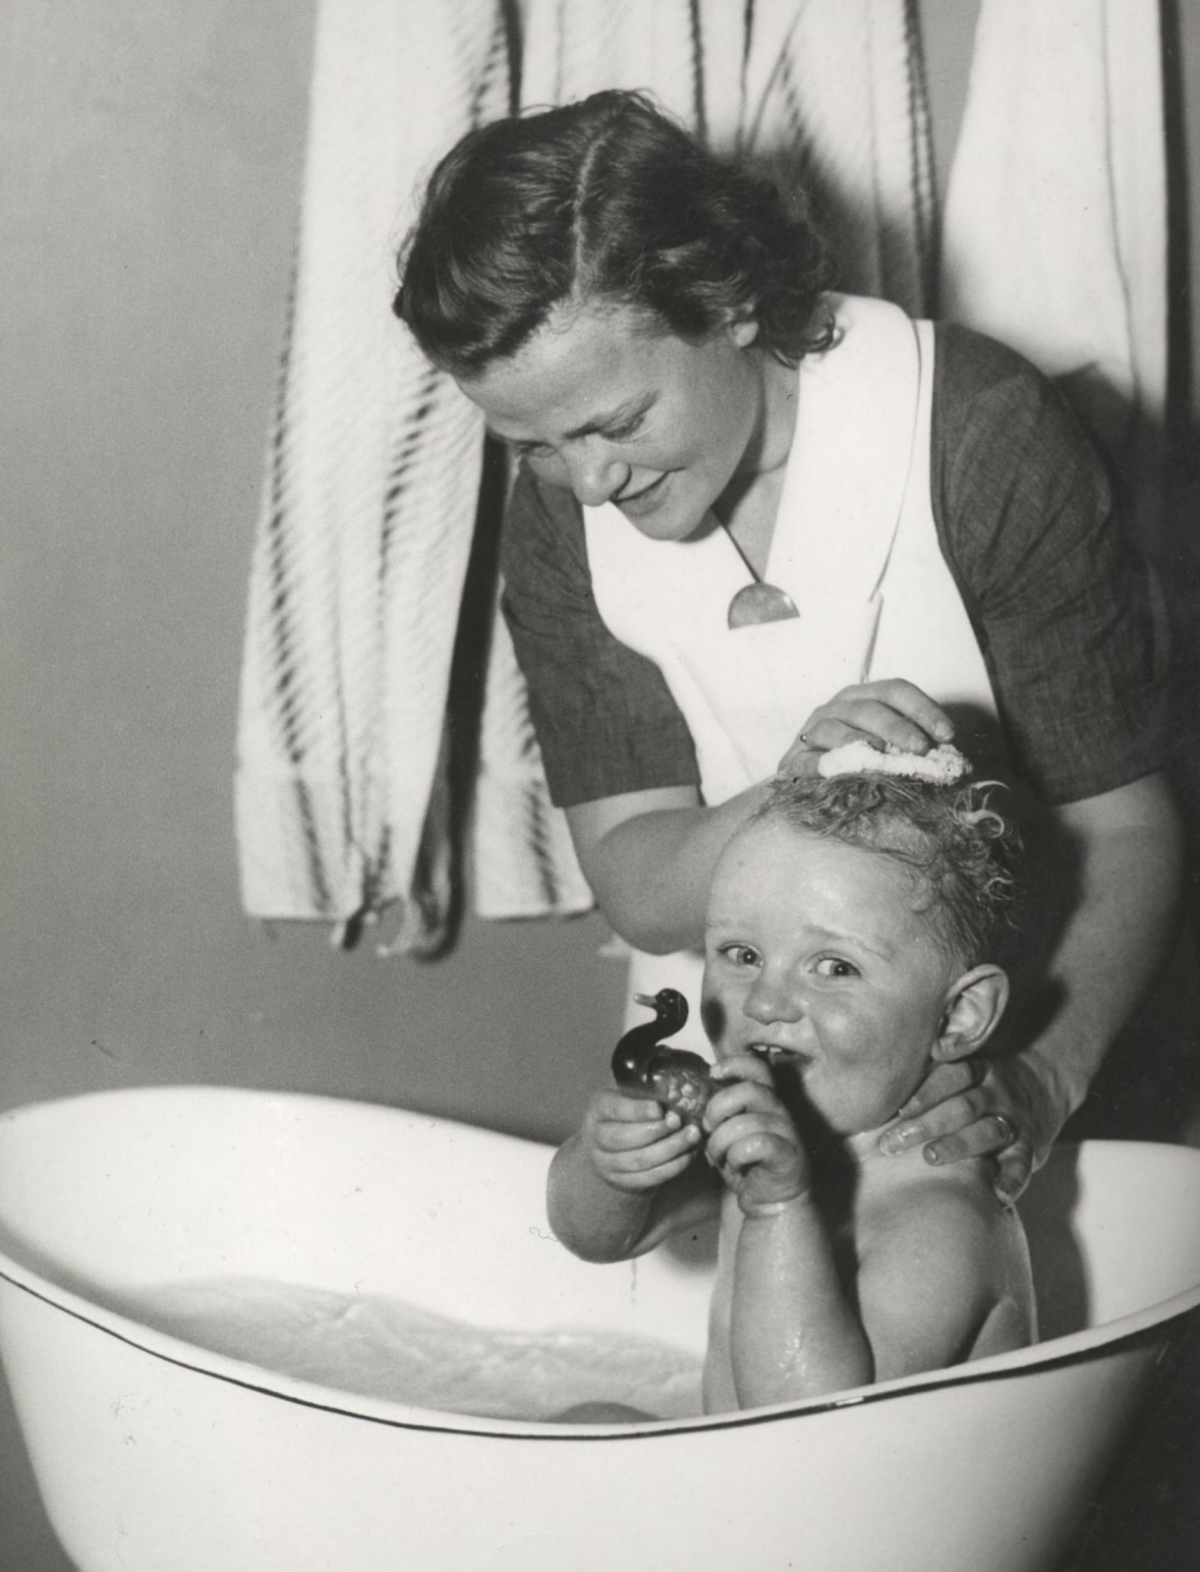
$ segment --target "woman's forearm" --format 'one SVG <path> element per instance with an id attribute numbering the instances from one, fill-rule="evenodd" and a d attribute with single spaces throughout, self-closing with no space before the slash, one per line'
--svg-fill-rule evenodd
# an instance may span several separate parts
<path id="1" fill-rule="evenodd" d="M 708 893 L 715 864 L 728 841 L 765 797 L 770 783 L 762 783 L 715 807 L 702 806 L 695 790 L 684 788 L 635 793 L 569 809 L 567 815 L 580 863 L 600 907 L 616 932 L 634 946 L 653 953 L 667 953 L 701 943 Z"/>
<path id="2" fill-rule="evenodd" d="M 738 1401 L 742 1407 L 814 1396 L 872 1381 L 873 1361 L 868 1341 L 842 1290 L 824 1223 L 808 1195 L 778 1205 L 763 1215 L 743 1218 L 737 1246 L 730 1328 L 732 1370 Z"/>
<path id="3" fill-rule="evenodd" d="M 1178 818 L 1165 783 L 1155 775 L 1101 797 L 1063 806 L 1054 812 L 1070 853 L 1070 869 L 1064 884 L 1072 906 L 1055 933 L 1048 936 L 1049 959 L 1024 1011 L 1013 1018 L 1012 1027 L 1026 1037 L 1020 1056 L 1045 1089 L 1058 1128 L 1081 1103 L 1113 1040 L 1152 987 L 1169 951 L 1178 918 L 1183 850 Z"/>

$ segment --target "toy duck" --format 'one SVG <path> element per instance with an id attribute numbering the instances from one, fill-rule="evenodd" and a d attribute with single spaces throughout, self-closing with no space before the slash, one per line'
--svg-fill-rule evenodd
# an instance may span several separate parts
<path id="1" fill-rule="evenodd" d="M 663 988 L 653 996 L 637 994 L 634 1001 L 655 1011 L 655 1018 L 626 1032 L 619 1040 L 612 1057 L 612 1073 L 619 1087 L 628 1092 L 656 1099 L 666 1107 L 675 1109 L 685 1121 L 700 1124 L 706 1106 L 715 1089 L 708 1062 L 695 1053 L 666 1046 L 658 1039 L 680 1032 L 688 1017 L 688 1003 L 676 989 Z"/>

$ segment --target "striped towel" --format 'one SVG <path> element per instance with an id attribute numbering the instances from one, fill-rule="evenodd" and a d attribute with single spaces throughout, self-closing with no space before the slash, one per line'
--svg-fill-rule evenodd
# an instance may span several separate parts
<path id="1" fill-rule="evenodd" d="M 510 108 L 508 45 L 500 0 L 325 0 L 318 6 L 311 107 L 295 288 L 252 566 L 239 721 L 235 808 L 243 903 L 256 917 L 327 918 L 351 938 L 363 919 L 394 903 L 399 910 L 402 948 L 437 946 L 451 895 L 448 849 L 438 802 L 450 660 L 479 493 L 481 419 L 448 378 L 432 371 L 390 315 L 395 242 L 414 214 L 414 197 L 437 156 L 471 126 Z"/>
<path id="2" fill-rule="evenodd" d="M 386 908 L 398 921 L 390 951 L 434 952 L 449 940 L 460 878 L 454 855 L 462 800 L 452 787 L 465 758 L 474 774 L 473 896 L 484 916 L 565 914 L 591 906 L 562 815 L 550 805 L 521 679 L 488 573 L 494 510 L 472 546 L 481 487 L 481 422 L 446 378 L 430 370 L 389 315 L 393 246 L 413 215 L 413 199 L 437 156 L 471 126 L 510 110 L 513 6 L 502 0 L 319 0 L 311 114 L 295 289 L 252 567 L 239 722 L 235 815 L 243 902 L 251 916 L 329 920 L 344 943 Z M 778 165 L 784 176 L 816 183 L 846 259 L 841 286 L 888 296 L 914 312 L 926 309 L 933 230 L 929 141 L 912 0 L 522 0 L 521 104 L 561 103 L 605 86 L 645 87 L 717 147 Z M 486 668 L 483 697 L 454 691 L 456 637 Z"/>
<path id="3" fill-rule="evenodd" d="M 1119 471 L 1132 479 L 1144 545 L 1155 545 L 1161 456 L 1158 440 L 1166 391 L 1167 319 L 1167 216 L 1161 44 L 1158 6 L 1136 0 L 982 0 L 962 129 L 951 172 L 945 212 L 942 305 L 944 313 L 1016 347 L 1062 385 Z"/>
<path id="4" fill-rule="evenodd" d="M 928 313 L 936 249 L 936 215 L 930 127 L 916 0 L 607 0 L 601 7 L 586 0 L 525 0 L 526 40 L 522 59 L 521 100 L 526 108 L 565 102 L 605 87 L 644 88 L 716 149 L 759 162 L 814 194 L 840 260 L 839 289 L 887 297 L 917 316 Z"/>

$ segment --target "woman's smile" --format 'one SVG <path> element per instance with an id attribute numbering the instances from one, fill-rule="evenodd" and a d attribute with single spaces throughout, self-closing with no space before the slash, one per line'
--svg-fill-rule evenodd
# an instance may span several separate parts
<path id="1" fill-rule="evenodd" d="M 622 494 L 614 495 L 611 499 L 618 508 L 628 517 L 635 522 L 658 511 L 666 499 L 671 477 L 671 473 L 665 473 L 641 489 Z"/>

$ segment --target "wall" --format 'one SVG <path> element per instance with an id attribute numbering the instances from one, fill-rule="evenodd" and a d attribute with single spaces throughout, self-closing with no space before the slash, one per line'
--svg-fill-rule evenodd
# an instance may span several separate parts
<path id="1" fill-rule="evenodd" d="M 231 840 L 230 773 L 247 558 L 290 259 L 306 104 L 311 7 L 293 3 L 10 6 L 6 108 L 22 190 L 2 265 L 13 330 L 4 395 L 13 463 L 7 471 L 3 696 L 3 952 L 6 965 L 0 1103 L 143 1081 L 194 1079 L 346 1090 L 545 1129 L 574 1112 L 559 1079 L 530 1114 L 524 1077 L 604 1013 L 620 972 L 595 960 L 597 924 L 514 926 L 470 934 L 463 951 L 437 967 L 334 954 L 316 928 L 262 930 L 239 914 Z"/>
<path id="2" fill-rule="evenodd" d="M 221 1082 L 337 1093 L 392 1102 L 553 1138 L 570 1125 L 612 1039 L 622 998 L 621 968 L 598 957 L 603 923 L 469 925 L 460 951 L 437 965 L 332 954 L 320 932 L 252 927 L 238 911 L 231 829 L 230 773 L 245 577 L 299 187 L 312 14 L 310 0 L 8 0 L 0 10 L 0 158 L 9 205 L 0 232 L 0 418 L 5 456 L 0 539 L 0 958 L 0 1109 L 73 1092 L 153 1082 Z M 39 1512 L 8 1409 L 0 1409 L 0 1569 L 57 1572 L 64 1566 Z M 954 0 L 927 0 L 941 144 L 949 149 L 961 97 L 972 9 Z"/>
<path id="3" fill-rule="evenodd" d="M 0 159 L 10 200 L 0 243 L 4 454 L 0 638 L 0 946 L 5 984 L 0 1002 L 0 1107 L 86 1090 L 153 1082 L 229 1082 L 375 1098 L 551 1137 L 567 1129 L 612 1042 L 622 990 L 621 968 L 596 957 L 603 923 L 471 925 L 459 953 L 437 965 L 334 954 L 319 930 L 262 930 L 239 913 L 231 831 L 230 774 L 246 570 L 291 252 L 306 114 L 312 6 L 299 0 L 55 0 L 13 0 L 0 9 Z M 0 1568 L 35 1566 L 22 1535 L 28 1489 L 9 1423 L 0 1439 Z"/>

